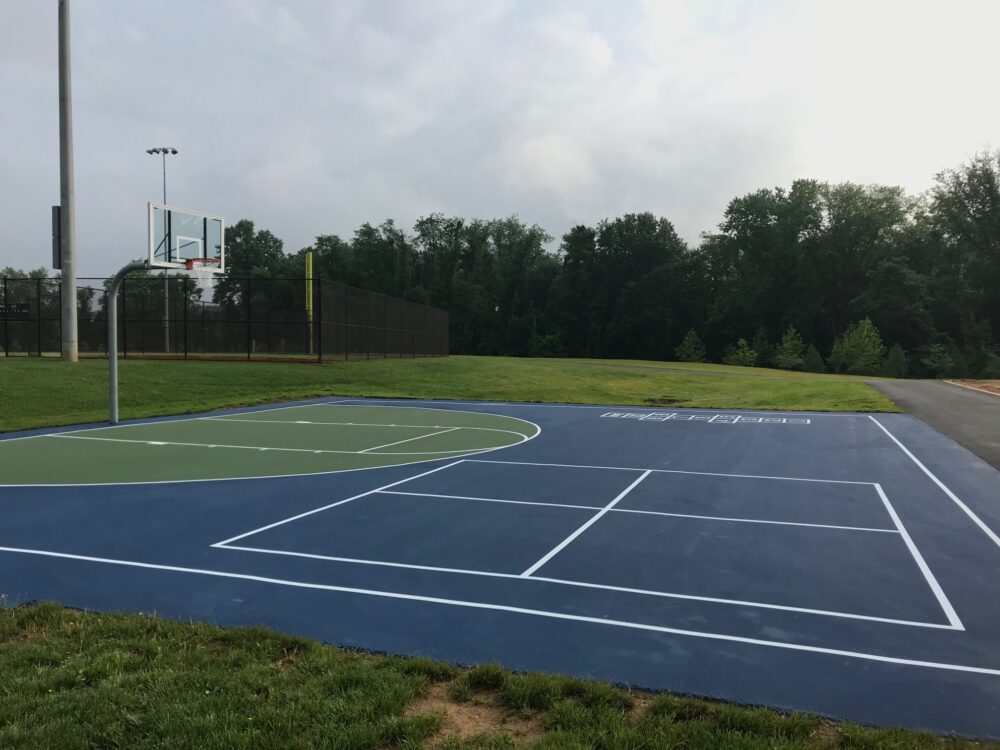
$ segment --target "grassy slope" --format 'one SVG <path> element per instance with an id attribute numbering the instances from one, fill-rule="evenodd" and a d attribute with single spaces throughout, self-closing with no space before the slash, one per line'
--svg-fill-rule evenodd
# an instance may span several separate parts
<path id="1" fill-rule="evenodd" d="M 654 697 L 582 680 L 534 674 L 516 675 L 489 665 L 463 670 L 425 660 L 378 656 L 347 651 L 265 630 L 176 623 L 142 615 L 89 614 L 43 605 L 0 610 L 0 747 L 37 748 L 255 748 L 349 748 L 357 750 L 435 745 L 449 750 L 509 748 L 513 738 L 498 731 L 501 721 L 486 723 L 480 735 L 462 740 L 440 731 L 443 714 L 407 711 L 408 704 L 436 684 L 446 683 L 444 711 L 457 704 L 494 706 L 491 716 L 537 716 L 532 746 L 549 750 L 597 748 L 728 748 L 735 750 L 825 750 L 855 748 L 906 750 L 1000 748 L 900 730 L 881 731 L 805 717 L 668 695 Z"/>
<path id="2" fill-rule="evenodd" d="M 624 362 L 587 363 L 583 360 L 544 360 L 474 357 L 452 357 L 444 359 L 394 360 L 316 365 L 263 363 L 131 360 L 120 363 L 121 413 L 124 418 L 174 414 L 234 406 L 327 395 L 626 404 L 722 408 L 811 410 L 896 411 L 890 401 L 863 383 L 848 378 L 720 366 L 676 363 Z M 0 431 L 102 420 L 106 418 L 106 361 L 88 359 L 70 367 L 55 359 L 0 358 Z M 686 374 L 652 368 L 659 367 L 713 371 L 718 375 Z M 738 377 L 733 374 L 769 377 Z"/>

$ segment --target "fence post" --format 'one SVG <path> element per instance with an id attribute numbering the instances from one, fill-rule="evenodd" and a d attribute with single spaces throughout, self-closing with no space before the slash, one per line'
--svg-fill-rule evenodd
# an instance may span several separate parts
<path id="1" fill-rule="evenodd" d="M 41 279 L 36 279 L 36 325 L 37 347 L 37 353 L 40 358 L 42 355 L 42 344 L 41 291 Z"/>
<path id="2" fill-rule="evenodd" d="M 251 315 L 252 310 L 251 295 L 251 279 L 247 276 L 246 283 L 246 311 L 247 323 L 246 334 L 247 356 L 247 360 L 252 359 L 252 338 Z"/>
<path id="3" fill-rule="evenodd" d="M 317 357 L 317 362 L 322 363 L 323 353 L 322 333 L 323 329 L 322 304 L 322 287 L 318 279 L 314 279 L 312 283 L 315 285 L 314 293 L 316 304 L 316 331 L 317 339 L 316 343 Z"/>
<path id="4" fill-rule="evenodd" d="M 345 346 L 344 347 L 344 361 L 348 362 L 349 338 L 349 324 L 348 320 L 349 306 L 348 302 L 349 288 L 345 283 L 344 288 L 344 316 L 343 321 Z"/>
<path id="5" fill-rule="evenodd" d="M 8 279 L 4 275 L 3 281 L 4 325 L 4 351 L 5 357 L 10 357 L 9 324 L 9 317 L 10 313 L 8 293 Z"/>

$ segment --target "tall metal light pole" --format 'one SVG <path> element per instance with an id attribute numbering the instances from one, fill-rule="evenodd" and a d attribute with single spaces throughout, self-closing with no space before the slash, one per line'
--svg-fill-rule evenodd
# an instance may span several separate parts
<path id="1" fill-rule="evenodd" d="M 169 284 L 168 269 L 164 269 L 164 333 L 165 339 L 164 348 L 166 353 L 170 353 L 169 294 Z M 163 203 L 165 205 L 167 201 L 166 186 L 166 170 L 165 163 L 166 155 L 177 155 L 178 149 L 171 147 L 155 147 L 146 150 L 146 153 L 152 155 L 161 155 L 162 159 Z"/>
<path id="2" fill-rule="evenodd" d="M 77 362 L 78 356 L 77 301 L 75 259 L 75 209 L 73 155 L 69 0 L 58 0 L 58 32 L 60 187 L 61 323 L 61 356 L 64 361 Z"/>

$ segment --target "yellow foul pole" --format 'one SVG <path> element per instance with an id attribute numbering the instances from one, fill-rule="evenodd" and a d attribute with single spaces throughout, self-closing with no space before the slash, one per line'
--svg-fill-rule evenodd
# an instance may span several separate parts
<path id="1" fill-rule="evenodd" d="M 310 250 L 305 252 L 305 302 L 308 327 L 309 355 L 314 354 L 313 325 L 313 252 Z"/>

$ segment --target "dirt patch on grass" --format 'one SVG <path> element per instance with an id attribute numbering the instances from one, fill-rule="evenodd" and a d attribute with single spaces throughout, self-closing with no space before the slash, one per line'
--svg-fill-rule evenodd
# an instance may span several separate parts
<path id="1" fill-rule="evenodd" d="M 1000 380 L 957 380 L 953 382 L 963 385 L 966 385 L 998 395 L 1000 395 Z"/>
<path id="2" fill-rule="evenodd" d="M 491 695 L 475 695 L 470 701 L 456 702 L 449 698 L 447 682 L 428 685 L 427 691 L 408 705 L 405 715 L 434 714 L 442 716 L 442 723 L 437 733 L 426 742 L 425 747 L 434 748 L 450 737 L 465 739 L 481 734 L 507 734 L 519 742 L 531 741 L 545 733 L 541 716 L 525 717 L 501 706 Z"/>

